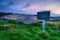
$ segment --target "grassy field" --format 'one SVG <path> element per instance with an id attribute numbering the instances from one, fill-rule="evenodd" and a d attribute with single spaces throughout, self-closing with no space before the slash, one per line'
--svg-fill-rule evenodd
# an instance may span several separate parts
<path id="1" fill-rule="evenodd" d="M 0 40 L 60 40 L 60 30 L 58 26 L 55 25 L 57 24 L 53 25 L 55 24 L 50 25 L 46 25 L 44 34 L 42 31 L 42 28 L 40 22 L 39 22 L 29 25 L 24 24 L 19 22 L 14 21 L 10 21 L 8 22 L 0 22 Z"/>

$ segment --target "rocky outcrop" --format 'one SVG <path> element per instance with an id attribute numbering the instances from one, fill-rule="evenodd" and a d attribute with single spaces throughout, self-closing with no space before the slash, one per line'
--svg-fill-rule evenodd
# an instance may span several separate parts
<path id="1" fill-rule="evenodd" d="M 26 15 L 22 14 L 18 15 L 14 14 L 15 15 L 7 15 L 0 18 L 4 18 L 10 20 L 16 20 L 18 22 L 23 22 L 25 24 L 31 24 L 37 22 L 37 17 L 33 15 Z"/>

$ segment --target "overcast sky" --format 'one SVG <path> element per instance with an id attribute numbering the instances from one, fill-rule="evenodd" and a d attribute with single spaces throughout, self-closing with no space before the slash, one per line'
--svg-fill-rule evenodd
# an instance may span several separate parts
<path id="1" fill-rule="evenodd" d="M 18 13 L 22 13 L 27 14 L 25 13 L 30 14 L 36 14 L 36 12 L 40 11 L 49 10 L 52 12 L 50 13 L 59 14 L 60 14 L 60 0 L 0 0 L 0 12 L 7 12 Z"/>

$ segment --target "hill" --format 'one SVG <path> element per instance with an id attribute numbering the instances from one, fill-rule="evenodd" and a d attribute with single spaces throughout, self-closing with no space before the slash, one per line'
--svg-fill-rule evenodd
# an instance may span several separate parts
<path id="1" fill-rule="evenodd" d="M 12 14 L 14 13 L 10 13 L 0 12 L 0 17 L 3 16 Z"/>
<path id="2" fill-rule="evenodd" d="M 18 22 L 22 22 L 26 24 L 31 24 L 37 22 L 37 17 L 34 15 L 23 14 L 19 14 L 9 13 L 0 13 L 2 15 L 0 15 L 2 19 L 2 20 L 7 19 L 7 21 L 10 20 L 16 20 Z"/>

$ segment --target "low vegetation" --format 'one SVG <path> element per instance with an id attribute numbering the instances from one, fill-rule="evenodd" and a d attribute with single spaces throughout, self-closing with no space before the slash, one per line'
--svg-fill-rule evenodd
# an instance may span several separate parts
<path id="1" fill-rule="evenodd" d="M 60 40 L 60 31 L 59 26 L 52 25 L 54 26 L 50 25 L 46 25 L 45 30 L 45 32 L 42 32 L 41 22 L 33 23 L 35 24 L 28 25 L 18 22 L 11 20 L 7 22 L 0 22 L 0 40 Z"/>

